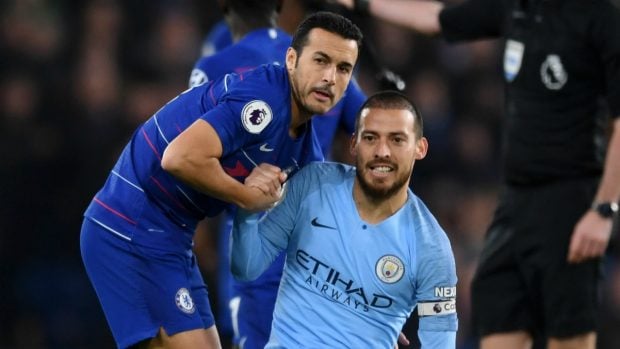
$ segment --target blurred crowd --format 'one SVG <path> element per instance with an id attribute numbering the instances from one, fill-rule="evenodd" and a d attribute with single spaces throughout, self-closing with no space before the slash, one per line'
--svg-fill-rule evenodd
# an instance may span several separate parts
<path id="1" fill-rule="evenodd" d="M 133 130 L 170 99 L 186 89 L 191 68 L 200 55 L 203 37 L 222 16 L 215 0 L 155 0 L 151 1 L 113 0 L 4 0 L 0 5 L 0 287 L 0 348 L 112 348 L 114 344 L 93 290 L 86 277 L 79 253 L 79 235 L 82 212 L 101 184 Z M 386 87 L 379 78 L 386 68 L 401 76 L 406 84 L 405 92 L 419 106 L 425 121 L 425 132 L 430 144 L 428 157 L 415 165 L 413 190 L 425 201 L 449 235 L 457 261 L 458 277 L 459 349 L 476 348 L 469 327 L 469 286 L 485 231 L 495 206 L 499 179 L 503 100 L 501 48 L 498 41 L 484 41 L 463 45 L 449 45 L 373 19 L 354 15 L 353 20 L 362 28 L 368 40 L 356 76 L 363 90 L 370 93 Z M 605 283 L 598 348 L 619 348 L 620 340 L 620 274 L 617 234 L 605 262 Z M 212 300 L 216 301 L 217 238 L 204 223 L 196 248 Z M 324 7 L 321 2 L 303 3 L 299 0 L 285 0 L 280 25 L 291 32 L 305 10 Z M 340 134 L 331 158 L 347 162 L 347 135 Z M 415 338 L 415 324 L 406 327 L 410 338 Z M 226 326 L 221 326 L 226 344 Z"/>

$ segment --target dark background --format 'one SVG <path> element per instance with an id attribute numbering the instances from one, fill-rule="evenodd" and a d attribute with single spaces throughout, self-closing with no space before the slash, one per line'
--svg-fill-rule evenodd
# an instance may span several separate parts
<path id="1" fill-rule="evenodd" d="M 79 251 L 79 235 L 82 212 L 107 175 L 116 158 L 136 126 L 186 88 L 191 67 L 200 54 L 203 37 L 221 16 L 215 0 L 95 1 L 4 0 L 0 8 L 0 348 L 111 348 L 115 346 L 91 285 L 84 272 Z M 443 41 L 424 38 L 404 29 L 359 16 L 355 21 L 362 27 L 379 58 L 372 61 L 365 52 L 356 76 L 367 94 L 383 88 L 377 79 L 377 62 L 402 76 L 407 84 L 405 92 L 418 104 L 425 119 L 425 132 L 431 146 L 427 158 L 416 165 L 412 189 L 426 202 L 450 236 L 457 261 L 458 274 L 459 348 L 474 348 L 469 326 L 469 286 L 484 233 L 496 203 L 502 118 L 501 50 L 496 40 L 448 46 Z M 613 248 L 605 264 L 606 278 L 601 313 L 600 348 L 620 348 L 620 272 L 617 249 Z M 197 234 L 197 253 L 215 303 L 216 244 L 211 222 L 205 223 Z M 300 0 L 286 0 L 280 25 L 291 32 L 305 11 Z M 346 161 L 347 136 L 341 134 L 335 144 L 333 158 Z M 225 346 L 229 334 L 221 333 Z M 408 331 L 410 339 L 417 335 Z"/>

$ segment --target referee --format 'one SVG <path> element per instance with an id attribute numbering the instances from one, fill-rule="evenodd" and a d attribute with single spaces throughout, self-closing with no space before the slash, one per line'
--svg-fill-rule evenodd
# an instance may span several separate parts
<path id="1" fill-rule="evenodd" d="M 481 339 L 481 348 L 531 348 L 534 337 L 545 336 L 548 348 L 595 348 L 601 259 L 609 242 L 614 218 L 618 216 L 618 201 L 620 197 L 620 11 L 606 0 L 470 0 L 456 6 L 446 7 L 435 1 L 374 0 L 370 1 L 337 0 L 342 4 L 429 35 L 441 34 L 449 43 L 486 38 L 502 38 L 504 45 L 504 76 L 506 91 L 503 181 L 500 200 L 488 232 L 472 287 L 474 326 Z"/>

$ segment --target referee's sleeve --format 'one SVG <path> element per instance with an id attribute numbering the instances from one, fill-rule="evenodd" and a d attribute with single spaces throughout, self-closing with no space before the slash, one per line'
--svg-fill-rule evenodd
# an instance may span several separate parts
<path id="1" fill-rule="evenodd" d="M 449 42 L 469 41 L 484 38 L 496 38 L 502 35 L 504 22 L 506 14 L 507 0 L 469 0 L 461 4 L 444 8 L 439 15 L 439 20 L 441 28 L 441 32 L 445 40 Z"/>

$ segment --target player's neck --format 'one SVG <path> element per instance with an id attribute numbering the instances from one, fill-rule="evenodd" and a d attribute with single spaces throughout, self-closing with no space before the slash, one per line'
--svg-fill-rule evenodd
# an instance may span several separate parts
<path id="1" fill-rule="evenodd" d="M 291 120 L 288 131 L 291 138 L 296 139 L 306 130 L 307 124 L 314 114 L 305 108 L 301 107 L 301 103 L 297 97 L 295 91 L 291 87 Z"/>
<path id="2" fill-rule="evenodd" d="M 377 224 L 392 216 L 406 203 L 408 194 L 406 190 L 401 190 L 393 195 L 385 198 L 375 198 L 368 195 L 363 191 L 356 178 L 353 188 L 353 199 L 359 215 L 365 222 L 372 224 Z"/>

